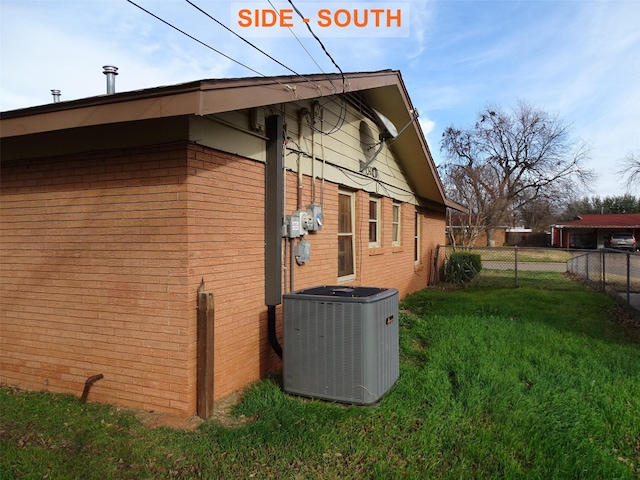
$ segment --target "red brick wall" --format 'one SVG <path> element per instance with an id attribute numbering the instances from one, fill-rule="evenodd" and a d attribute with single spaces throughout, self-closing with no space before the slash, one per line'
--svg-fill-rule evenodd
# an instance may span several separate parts
<path id="1" fill-rule="evenodd" d="M 193 409 L 193 380 L 182 371 L 195 353 L 192 294 L 186 284 L 187 256 L 187 210 L 185 145 L 134 151 L 119 151 L 2 164 L 0 252 L 3 265 L 0 275 L 0 381 L 34 389 L 81 394 L 87 377 L 101 372 L 105 376 L 92 387 L 90 399 L 158 410 L 185 412 Z"/>
<path id="2" fill-rule="evenodd" d="M 215 305 L 214 396 L 218 399 L 279 368 L 281 363 L 270 347 L 267 334 L 267 308 L 264 304 L 264 164 L 199 146 L 180 145 L 3 164 L 0 245 L 3 264 L 0 280 L 0 381 L 29 388 L 81 394 L 87 376 L 102 373 L 104 378 L 93 385 L 89 399 L 188 415 L 196 410 L 196 312 L 198 284 L 204 279 L 206 291 L 213 292 Z M 414 205 L 402 204 L 402 246 L 391 247 L 392 200 L 383 198 L 382 246 L 374 252 L 368 248 L 368 193 L 356 192 L 357 279 L 351 284 L 399 288 L 401 297 L 428 284 L 434 245 L 444 243 L 444 215 L 423 209 L 421 222 L 422 258 L 418 266 L 413 263 Z M 306 236 L 311 246 L 311 262 L 293 267 L 294 289 L 337 283 L 337 185 L 316 180 L 316 202 L 324 201 L 324 229 Z M 310 177 L 304 177 L 303 189 L 298 188 L 296 173 L 286 172 L 286 215 L 296 210 L 300 189 L 303 209 L 313 201 Z M 290 258 L 283 256 L 283 293 L 291 288 Z"/>
<path id="3" fill-rule="evenodd" d="M 188 286 L 194 303 L 199 282 L 204 279 L 206 290 L 213 293 L 215 308 L 214 349 L 214 397 L 220 398 L 263 376 L 278 367 L 279 359 L 271 350 L 267 340 L 267 311 L 264 294 L 264 233 L 265 173 L 264 164 L 192 144 L 189 150 L 190 175 L 188 189 L 189 210 L 188 227 Z"/>
<path id="4" fill-rule="evenodd" d="M 411 292 L 424 288 L 429 284 L 430 268 L 435 245 L 444 241 L 444 223 L 438 224 L 434 217 L 435 213 L 424 209 L 417 209 L 420 213 L 420 236 L 421 240 L 420 259 L 419 263 L 414 263 L 414 238 L 416 206 L 407 203 L 401 204 L 401 240 L 399 246 L 392 246 L 392 212 L 393 200 L 389 198 L 381 198 L 382 206 L 381 243 L 380 247 L 370 248 L 368 244 L 368 208 L 369 194 L 365 192 L 358 192 L 357 201 L 358 220 L 357 227 L 359 235 L 358 248 L 362 254 L 360 258 L 361 264 L 357 265 L 359 279 L 358 284 L 369 286 L 394 287 L 398 289 L 400 298 Z"/>
<path id="5" fill-rule="evenodd" d="M 377 248 L 368 248 L 368 211 L 369 193 L 359 190 L 356 194 L 355 210 L 356 220 L 356 280 L 347 283 L 356 286 L 374 286 L 398 288 L 400 297 L 429 285 L 430 272 L 436 245 L 445 243 L 445 215 L 426 209 L 419 209 L 421 217 L 421 261 L 414 265 L 414 219 L 416 208 L 413 204 L 403 203 L 401 207 L 401 246 L 392 246 L 391 228 L 393 199 L 382 198 L 381 246 Z M 311 245 L 311 262 L 302 266 L 294 265 L 295 290 L 324 284 L 334 285 L 338 282 L 337 273 L 337 231 L 338 185 L 325 182 L 324 195 L 320 196 L 321 181 L 316 181 L 316 203 L 323 199 L 324 226 L 320 232 L 307 234 L 305 238 Z M 287 184 L 287 214 L 297 209 L 297 176 L 290 172 Z M 303 183 L 303 208 L 313 202 L 310 178 L 305 177 Z M 287 290 L 290 282 L 286 282 Z"/>

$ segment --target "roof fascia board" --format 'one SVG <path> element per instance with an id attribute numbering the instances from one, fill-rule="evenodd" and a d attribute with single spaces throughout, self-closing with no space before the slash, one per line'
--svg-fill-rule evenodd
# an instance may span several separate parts
<path id="1" fill-rule="evenodd" d="M 144 98 L 135 98 L 128 101 L 122 100 L 114 102 L 84 105 L 75 107 L 37 112 L 24 116 L 4 116 L 0 121 L 0 138 L 4 138 L 53 131 L 142 120 L 146 120 L 193 114 L 200 102 L 198 90 L 190 92 L 183 92 L 169 96 L 156 96 Z"/>
<path id="2" fill-rule="evenodd" d="M 460 212 L 467 213 L 470 209 L 466 206 L 453 201 L 445 198 L 445 205 L 450 208 Z"/>
<path id="3" fill-rule="evenodd" d="M 2 113 L 0 138 L 79 127 L 183 115 L 204 115 L 326 96 L 341 93 L 343 78 L 336 74 L 301 77 L 272 77 L 245 79 L 207 80 L 172 86 L 94 97 L 73 101 L 55 103 Z M 389 70 L 377 72 L 344 74 L 345 91 L 365 90 L 397 83 L 398 72 Z"/>
<path id="4" fill-rule="evenodd" d="M 0 119 L 0 139 L 38 133 L 92 126 L 169 117 L 194 115 L 201 116 L 249 108 L 325 97 L 351 91 L 365 91 L 388 87 L 396 88 L 410 119 L 413 107 L 399 70 L 383 70 L 383 71 L 340 74 L 318 74 L 303 76 L 261 77 L 219 80 L 209 80 L 96 97 L 67 102 L 62 102 L 3 113 Z M 418 142 L 434 181 L 437 191 L 437 196 L 444 204 L 446 197 L 436 167 L 419 124 L 415 120 L 408 131 L 393 142 Z"/>

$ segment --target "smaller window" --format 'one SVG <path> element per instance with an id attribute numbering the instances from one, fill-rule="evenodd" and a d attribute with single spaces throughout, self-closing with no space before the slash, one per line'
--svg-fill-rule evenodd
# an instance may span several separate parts
<path id="1" fill-rule="evenodd" d="M 355 256 L 354 219 L 353 213 L 354 211 L 354 196 L 352 192 L 344 191 L 339 191 L 338 214 L 338 276 L 340 281 L 349 281 L 355 278 Z"/>
<path id="2" fill-rule="evenodd" d="M 397 202 L 393 202 L 392 225 L 392 246 L 399 246 L 401 243 L 401 204 Z"/>
<path id="3" fill-rule="evenodd" d="M 380 246 L 380 206 L 381 203 L 379 198 L 375 197 L 370 197 L 369 202 L 369 246 L 374 248 Z"/>
<path id="4" fill-rule="evenodd" d="M 414 263 L 420 263 L 420 214 L 417 209 L 415 213 L 414 230 Z"/>

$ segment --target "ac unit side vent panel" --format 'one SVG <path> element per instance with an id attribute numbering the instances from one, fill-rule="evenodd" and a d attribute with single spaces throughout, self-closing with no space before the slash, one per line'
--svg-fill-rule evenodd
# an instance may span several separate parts
<path id="1" fill-rule="evenodd" d="M 379 400 L 395 382 L 399 375 L 399 359 L 398 292 L 394 289 L 368 289 L 356 292 L 364 295 L 340 296 L 326 295 L 328 289 L 335 289 L 344 287 L 319 287 L 313 289 L 284 294 L 284 349 L 283 354 L 284 388 L 287 393 L 341 402 L 359 404 L 371 404 Z"/>

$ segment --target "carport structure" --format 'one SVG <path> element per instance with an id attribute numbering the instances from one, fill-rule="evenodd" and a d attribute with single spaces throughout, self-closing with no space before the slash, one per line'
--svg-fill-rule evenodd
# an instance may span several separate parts
<path id="1" fill-rule="evenodd" d="M 640 234 L 640 213 L 632 213 L 630 214 L 580 214 L 576 220 L 556 224 L 551 226 L 551 232 L 552 246 L 563 248 L 571 248 L 592 249 L 604 247 L 604 238 L 612 233 L 625 232 L 632 232 L 637 239 Z"/>

